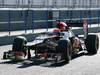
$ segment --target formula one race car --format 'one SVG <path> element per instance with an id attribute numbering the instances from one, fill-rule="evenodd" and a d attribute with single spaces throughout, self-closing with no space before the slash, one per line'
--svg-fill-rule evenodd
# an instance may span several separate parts
<path id="1" fill-rule="evenodd" d="M 41 35 L 39 35 L 39 36 L 35 38 L 35 40 L 29 43 L 27 43 L 27 39 L 26 41 L 25 37 L 19 37 L 15 38 L 13 45 L 13 47 L 11 51 L 5 52 L 4 51 L 4 55 L 3 58 L 6 59 L 22 60 L 26 55 L 30 60 L 31 56 L 30 50 L 34 50 L 34 55 L 35 53 L 34 57 L 38 59 L 45 58 L 43 59 L 49 60 L 49 58 L 50 58 L 56 61 L 64 60 L 65 62 L 69 62 L 72 58 L 75 55 L 81 51 L 85 51 L 89 53 L 90 54 L 92 54 L 97 53 L 99 46 L 99 38 L 98 36 L 93 34 L 89 35 L 88 34 L 84 40 L 84 38 L 80 38 L 76 36 L 75 35 L 71 30 L 71 29 L 66 30 L 61 32 L 49 32 L 41 33 Z M 83 26 L 83 23 L 78 23 L 74 22 L 72 23 L 72 22 L 67 24 L 72 25 L 78 25 Z"/>

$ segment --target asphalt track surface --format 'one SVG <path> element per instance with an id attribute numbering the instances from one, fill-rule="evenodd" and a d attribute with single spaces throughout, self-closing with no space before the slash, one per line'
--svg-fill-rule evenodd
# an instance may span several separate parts
<path id="1" fill-rule="evenodd" d="M 97 54 L 93 55 L 82 54 L 78 55 L 75 59 L 71 60 L 70 63 L 67 64 L 62 62 L 60 63 L 55 64 L 52 62 L 44 61 L 40 61 L 36 63 L 35 64 L 33 60 L 26 60 L 22 62 L 12 62 L 8 60 L 2 60 L 2 53 L 7 50 L 11 49 L 11 45 L 6 45 L 8 46 L 1 46 L 0 49 L 0 75 L 100 75 L 100 48 Z M 99 35 L 100 38 L 100 33 L 96 34 Z"/>

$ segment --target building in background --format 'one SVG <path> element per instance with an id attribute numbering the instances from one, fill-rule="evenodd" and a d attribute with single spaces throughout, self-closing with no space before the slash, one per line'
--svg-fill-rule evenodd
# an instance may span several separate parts
<path id="1" fill-rule="evenodd" d="M 3 7 L 7 7 L 5 6 L 10 7 L 16 7 L 14 6 L 18 7 L 22 7 L 22 5 L 26 7 L 28 7 L 29 3 L 32 7 L 43 7 L 41 6 L 46 7 L 44 6 L 49 7 L 60 7 L 58 8 L 63 7 L 68 7 L 66 8 L 73 7 L 74 6 L 79 8 L 86 7 L 90 7 L 91 4 L 91 7 L 96 8 L 100 6 L 99 3 L 100 5 L 100 0 L 0 0 L 0 6 Z"/>

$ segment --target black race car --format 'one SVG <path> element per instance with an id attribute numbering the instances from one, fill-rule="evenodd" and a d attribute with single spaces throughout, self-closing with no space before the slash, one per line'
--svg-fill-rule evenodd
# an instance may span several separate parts
<path id="1" fill-rule="evenodd" d="M 22 37 L 16 37 L 13 44 L 12 50 L 7 52 L 4 52 L 3 58 L 6 59 L 7 59 L 20 60 L 24 59 L 24 58 L 26 55 L 28 59 L 31 59 L 31 54 L 30 50 L 34 50 L 34 57 L 38 59 L 42 59 L 49 60 L 50 57 L 53 60 L 58 61 L 63 60 L 67 62 L 69 62 L 72 58 L 73 56 L 82 51 L 86 51 L 87 53 L 92 54 L 97 53 L 99 46 L 99 38 L 98 36 L 93 34 L 89 35 L 87 35 L 85 39 L 81 37 L 82 38 L 75 36 L 75 34 L 70 30 L 72 29 L 67 29 L 69 30 L 65 30 L 61 32 L 49 32 L 41 33 L 41 35 L 39 35 L 39 36 L 35 38 L 35 40 L 29 43 L 28 44 L 26 38 L 21 36 Z M 74 25 L 77 23 L 71 23 L 69 24 L 74 24 Z M 78 23 L 76 24 L 81 24 L 79 23 Z M 82 23 L 81 23 L 82 25 L 84 24 Z"/>

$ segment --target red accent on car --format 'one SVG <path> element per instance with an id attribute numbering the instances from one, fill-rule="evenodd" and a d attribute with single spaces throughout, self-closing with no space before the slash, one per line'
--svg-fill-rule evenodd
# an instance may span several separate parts
<path id="1" fill-rule="evenodd" d="M 58 29 L 54 29 L 53 32 L 60 32 L 60 30 Z"/>
<path id="2" fill-rule="evenodd" d="M 14 52 L 14 55 L 17 56 L 24 56 L 26 55 L 22 52 Z"/>

